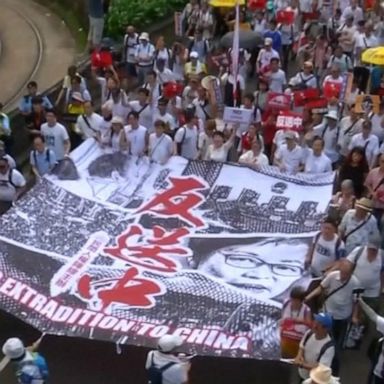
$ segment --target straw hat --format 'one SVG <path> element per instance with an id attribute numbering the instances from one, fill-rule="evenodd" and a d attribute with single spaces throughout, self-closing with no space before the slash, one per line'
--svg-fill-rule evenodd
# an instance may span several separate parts
<path id="1" fill-rule="evenodd" d="M 310 378 L 314 383 L 319 384 L 339 384 L 339 379 L 333 376 L 332 375 L 332 369 L 322 364 L 320 364 L 315 368 L 313 368 L 310 372 Z"/>
<path id="2" fill-rule="evenodd" d="M 373 211 L 372 210 L 372 207 L 373 205 L 371 200 L 365 197 L 361 198 L 355 202 L 355 206 L 363 209 L 369 212 Z"/>

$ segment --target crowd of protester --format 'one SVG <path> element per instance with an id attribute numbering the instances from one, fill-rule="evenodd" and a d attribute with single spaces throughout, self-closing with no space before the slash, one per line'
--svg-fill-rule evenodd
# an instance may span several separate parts
<path id="1" fill-rule="evenodd" d="M 300 321 L 302 326 L 293 338 L 282 334 L 282 352 L 299 367 L 299 377 L 309 383 L 333 383 L 343 363 L 341 352 L 344 348 L 358 345 L 366 332 L 369 319 L 373 320 L 381 332 L 383 320 L 375 314 L 380 310 L 384 266 L 382 256 L 384 221 L 384 84 L 382 68 L 362 62 L 362 55 L 367 49 L 381 46 L 384 39 L 384 14 L 380 5 L 356 0 L 322 1 L 301 0 L 249 1 L 248 6 L 241 9 L 240 30 L 256 32 L 254 49 L 240 49 L 238 75 L 233 74 L 231 48 L 225 50 L 219 45 L 220 38 L 235 27 L 235 9 L 210 7 L 205 1 L 190 0 L 181 16 L 183 36 L 170 41 L 162 36 L 153 37 L 133 26 L 127 26 L 120 57 L 113 55 L 102 39 L 102 17 L 94 17 L 91 24 L 91 77 L 84 78 L 75 66 L 69 67 L 56 101 L 41 95 L 35 82 L 30 82 L 25 96 L 20 100 L 19 111 L 24 117 L 31 145 L 30 162 L 33 176 L 38 179 L 68 158 L 71 150 L 85 140 L 93 139 L 104 149 L 126 152 L 133 156 L 148 156 L 153 163 L 166 164 L 172 156 L 182 156 L 186 159 L 238 163 L 256 169 L 271 165 L 286 173 L 322 174 L 335 171 L 335 186 L 328 217 L 321 223 L 321 230 L 314 239 L 304 264 L 316 282 L 308 293 L 294 288 L 283 309 L 282 325 L 286 319 Z M 5 212 L 23 191 L 27 182 L 9 153 L 11 125 L 0 104 L 0 212 Z M 156 359 L 165 364 L 169 356 L 172 363 L 179 364 L 174 350 L 181 346 L 180 341 L 170 338 L 159 344 L 159 351 L 149 356 L 147 365 L 149 369 Z M 223 120 L 224 107 L 235 107 L 251 111 L 250 124 L 231 124 Z M 188 375 L 171 364 L 168 383 L 183 383 Z M 375 384 L 384 383 L 384 362 L 381 355 L 372 374 Z M 278 123 L 287 111 L 300 120 L 299 126 L 282 126 Z M 100 100 L 100 108 L 94 108 L 94 102 Z M 272 101 L 280 96 L 280 106 Z M 188 369 L 189 361 L 180 363 Z"/>

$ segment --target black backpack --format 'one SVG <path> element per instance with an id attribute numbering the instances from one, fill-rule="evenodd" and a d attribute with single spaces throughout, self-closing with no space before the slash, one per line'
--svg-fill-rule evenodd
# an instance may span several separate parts
<path id="1" fill-rule="evenodd" d="M 151 384 L 162 384 L 163 382 L 163 373 L 172 366 L 176 364 L 176 362 L 170 362 L 161 367 L 157 367 L 154 363 L 154 354 L 152 354 L 151 359 L 151 366 L 147 369 L 148 379 L 148 383 Z"/>

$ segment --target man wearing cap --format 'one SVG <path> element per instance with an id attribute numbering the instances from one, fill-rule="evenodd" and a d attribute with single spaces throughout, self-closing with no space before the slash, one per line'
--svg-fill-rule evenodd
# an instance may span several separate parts
<path id="1" fill-rule="evenodd" d="M 139 43 L 136 47 L 135 58 L 137 66 L 137 70 L 139 85 L 143 84 L 147 73 L 153 69 L 155 53 L 155 49 L 154 45 L 150 43 L 149 38 L 149 34 L 143 31 L 139 37 Z"/>
<path id="2" fill-rule="evenodd" d="M 147 356 L 145 367 L 148 373 L 149 381 L 155 382 L 161 382 L 164 384 L 186 384 L 188 381 L 188 374 L 191 366 L 190 359 L 180 356 L 179 351 L 183 344 L 183 339 L 177 335 L 163 335 L 158 342 L 158 349 L 155 351 L 150 351 Z"/>
<path id="3" fill-rule="evenodd" d="M 353 148 L 360 147 L 364 148 L 365 152 L 365 156 L 367 161 L 370 168 L 374 167 L 376 163 L 377 157 L 379 154 L 379 141 L 376 135 L 372 134 L 372 124 L 370 120 L 366 119 L 362 124 L 362 133 L 356 133 L 351 139 L 349 146 L 349 150 L 352 150 Z"/>
<path id="4" fill-rule="evenodd" d="M 309 61 L 305 61 L 303 65 L 302 71 L 299 72 L 293 77 L 289 80 L 289 86 L 294 90 L 301 90 L 309 88 L 317 88 L 318 83 L 316 77 L 313 73 L 313 63 Z"/>
<path id="5" fill-rule="evenodd" d="M 357 307 L 355 304 L 354 291 L 362 286 L 359 281 L 353 274 L 353 268 L 350 262 L 342 258 L 338 264 L 338 269 L 327 274 L 318 287 L 308 294 L 305 300 L 307 302 L 323 294 L 324 296 L 324 302 L 323 306 L 326 311 L 332 318 L 332 333 L 336 350 L 332 368 L 337 375 L 339 371 L 339 361 L 340 353 L 343 347 L 348 326 L 350 322 L 357 323 Z"/>
<path id="6" fill-rule="evenodd" d="M 365 302 L 371 306 L 374 310 L 378 311 L 380 302 L 379 302 L 382 289 L 382 284 L 384 277 L 384 264 L 383 255 L 381 249 L 381 237 L 376 234 L 369 236 L 368 243 L 366 246 L 357 247 L 347 256 L 346 260 L 352 264 L 354 268 L 354 274 L 359 281 L 361 286 L 364 290 L 362 296 Z"/>
<path id="7" fill-rule="evenodd" d="M 207 70 L 205 64 L 199 60 L 199 56 L 197 52 L 194 51 L 190 52 L 189 57 L 190 61 L 185 64 L 184 69 L 184 74 L 187 79 L 189 79 L 193 77 L 200 78 L 207 73 Z"/>
<path id="8" fill-rule="evenodd" d="M 345 244 L 347 255 L 357 247 L 367 245 L 369 237 L 378 234 L 377 220 L 372 214 L 372 201 L 364 197 L 355 202 L 355 208 L 347 211 L 344 216 L 339 226 L 339 233 Z"/>
<path id="9" fill-rule="evenodd" d="M 332 164 L 336 164 L 339 160 L 340 156 L 338 144 L 340 136 L 340 127 L 338 123 L 338 115 L 336 111 L 329 111 L 325 116 L 325 122 L 318 125 L 314 127 L 313 131 L 314 135 L 319 137 L 324 140 L 324 152 L 327 157 L 331 160 Z"/>
<path id="10" fill-rule="evenodd" d="M 314 316 L 313 328 L 305 333 L 300 343 L 299 351 L 294 361 L 294 363 L 299 367 L 299 376 L 304 380 L 309 377 L 309 372 L 320 364 L 330 367 L 334 358 L 335 350 L 333 342 L 329 334 L 332 328 L 332 317 L 326 313 L 319 313 Z"/>
<path id="11" fill-rule="evenodd" d="M 285 136 L 286 144 L 284 144 L 276 150 L 274 157 L 274 164 L 283 172 L 287 172 L 293 174 L 297 173 L 303 169 L 304 159 L 304 152 L 303 148 L 299 146 L 296 142 L 295 137 L 295 133 L 292 131 L 286 131 Z"/>
<path id="12" fill-rule="evenodd" d="M 36 351 L 41 343 L 42 337 L 29 347 L 25 347 L 23 342 L 18 338 L 11 338 L 6 341 L 2 347 L 2 351 L 6 359 L 12 363 L 16 371 L 16 374 L 19 384 L 44 384 L 48 378 L 49 373 L 47 364 L 44 358 L 38 353 Z"/>
<path id="13" fill-rule="evenodd" d="M 256 62 L 256 71 L 258 74 L 262 74 L 266 71 L 268 70 L 270 63 L 272 58 L 275 58 L 280 59 L 279 53 L 275 50 L 272 47 L 273 42 L 272 38 L 268 37 L 267 36 L 264 40 L 264 46 L 259 52 Z"/>

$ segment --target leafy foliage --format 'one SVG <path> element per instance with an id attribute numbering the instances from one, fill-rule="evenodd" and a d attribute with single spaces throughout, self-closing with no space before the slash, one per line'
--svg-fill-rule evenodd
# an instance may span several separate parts
<path id="1" fill-rule="evenodd" d="M 172 16 L 174 11 L 178 10 L 182 10 L 186 2 L 185 0 L 113 0 L 109 10 L 107 23 L 108 27 L 108 35 L 114 37 L 121 36 L 127 25 L 133 25 L 140 30 L 160 21 L 166 17 Z"/>

